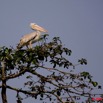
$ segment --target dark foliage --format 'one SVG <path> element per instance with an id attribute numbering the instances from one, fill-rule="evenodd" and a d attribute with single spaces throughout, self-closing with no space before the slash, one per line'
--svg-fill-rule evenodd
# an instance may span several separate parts
<path id="1" fill-rule="evenodd" d="M 27 73 L 29 74 L 26 76 L 26 80 L 27 80 L 24 84 L 25 88 L 26 87 L 25 91 L 23 88 L 17 89 L 20 87 L 12 87 L 6 84 L 6 89 L 10 89 L 16 91 L 17 93 L 17 103 L 22 103 L 23 98 L 21 96 L 20 98 L 20 93 L 23 93 L 28 98 L 30 97 L 44 101 L 47 99 L 49 99 L 49 101 L 57 102 L 58 101 L 62 103 L 64 103 L 63 101 L 67 101 L 65 103 L 74 103 L 82 98 L 80 97 L 83 96 L 89 101 L 92 96 L 91 91 L 92 91 L 94 87 L 98 87 L 98 89 L 101 89 L 101 86 L 96 82 L 92 80 L 92 77 L 89 72 L 85 72 L 85 71 L 79 73 L 75 73 L 75 67 L 78 65 L 87 65 L 87 60 L 83 58 L 82 58 L 78 60 L 78 64 L 74 64 L 68 59 L 70 55 L 71 57 L 72 52 L 71 50 L 63 46 L 63 45 L 59 37 L 54 37 L 51 42 L 48 42 L 47 44 L 47 35 L 44 35 L 42 39 L 41 38 L 41 44 L 38 46 L 33 47 L 35 48 L 29 49 L 21 49 L 17 50 L 12 48 L 2 47 L 0 49 L 0 58 L 1 64 L 0 75 L 0 79 L 1 81 L 5 81 L 16 78 L 20 76 L 24 76 L 26 72 Z M 51 64 L 51 68 L 50 66 L 48 67 L 45 66 L 45 63 Z M 41 73 L 46 72 L 44 75 Z M 5 66 L 3 68 L 3 62 Z M 3 89 L 1 84 L 1 89 Z M 43 39 L 44 41 L 43 43 L 42 41 Z M 37 78 L 39 79 L 35 79 L 35 77 Z"/>

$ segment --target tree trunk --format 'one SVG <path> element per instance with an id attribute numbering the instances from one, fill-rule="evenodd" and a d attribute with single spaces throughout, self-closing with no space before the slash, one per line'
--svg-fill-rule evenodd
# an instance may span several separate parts
<path id="1" fill-rule="evenodd" d="M 7 103 L 6 88 L 6 84 L 5 71 L 5 62 L 3 60 L 2 65 L 2 88 L 1 93 L 2 99 L 2 103 Z"/>
<path id="2" fill-rule="evenodd" d="M 2 89 L 1 93 L 2 97 L 2 103 L 7 103 L 6 90 L 6 80 L 2 80 Z"/>

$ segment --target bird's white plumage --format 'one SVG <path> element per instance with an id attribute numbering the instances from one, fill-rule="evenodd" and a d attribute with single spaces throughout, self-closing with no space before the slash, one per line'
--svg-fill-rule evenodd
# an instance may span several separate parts
<path id="1" fill-rule="evenodd" d="M 31 30 L 32 29 L 36 31 L 31 33 L 30 33 L 23 36 L 20 40 L 20 42 L 17 47 L 18 49 L 21 48 L 26 45 L 27 47 L 32 48 L 32 44 L 36 42 L 40 39 L 41 33 L 42 32 L 46 32 L 48 31 L 34 23 L 30 23 Z"/>

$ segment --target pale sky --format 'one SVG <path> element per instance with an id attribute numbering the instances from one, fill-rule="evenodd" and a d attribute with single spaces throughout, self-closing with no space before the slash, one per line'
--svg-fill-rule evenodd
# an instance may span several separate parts
<path id="1" fill-rule="evenodd" d="M 32 31 L 29 26 L 29 23 L 34 22 L 48 30 L 50 36 L 48 37 L 51 41 L 51 38 L 55 36 L 59 36 L 65 46 L 72 50 L 72 56 L 69 58 L 75 63 L 81 58 L 86 58 L 88 62 L 88 66 L 79 66 L 78 70 L 82 71 L 86 71 L 90 72 L 94 79 L 95 80 L 103 85 L 103 79 L 102 81 L 103 75 L 103 65 L 102 67 L 103 61 L 103 11 L 103 0 L 0 0 L 0 48 L 1 46 L 5 46 L 9 47 L 12 46 L 15 48 L 20 39 L 23 35 Z M 9 103 L 13 100 L 16 100 L 11 98 L 7 98 L 9 99 Z M 22 102 L 25 103 L 32 102 L 28 100 L 29 101 Z M 103 93 L 103 89 L 99 92 Z M 0 98 L 0 103 L 1 101 L 1 96 Z"/>

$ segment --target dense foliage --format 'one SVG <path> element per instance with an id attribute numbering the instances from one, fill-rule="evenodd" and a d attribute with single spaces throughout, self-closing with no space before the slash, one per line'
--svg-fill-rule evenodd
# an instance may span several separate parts
<path id="1" fill-rule="evenodd" d="M 22 92 L 27 98 L 31 97 L 33 98 L 43 100 L 41 101 L 46 102 L 46 99 L 54 103 L 54 102 L 57 103 L 57 101 L 60 103 L 70 103 L 75 103 L 75 102 L 80 100 L 82 96 L 85 97 L 86 102 L 87 101 L 91 101 L 92 96 L 91 92 L 95 86 L 96 87 L 100 88 L 102 87 L 98 85 L 98 83 L 92 80 L 92 77 L 89 72 L 84 71 L 76 74 L 75 70 L 77 65 L 87 65 L 87 60 L 83 58 L 79 59 L 77 64 L 73 64 L 70 60 L 69 62 L 69 57 L 71 56 L 72 52 L 71 50 L 63 46 L 63 45 L 59 37 L 54 37 L 51 42 L 47 42 L 47 35 L 44 35 L 42 39 L 38 42 L 40 42 L 38 46 L 36 46 L 31 49 L 19 49 L 19 50 L 11 48 L 3 47 L 0 48 L 0 58 L 1 64 L 0 75 L 0 79 L 2 83 L 1 87 L 2 99 L 3 103 L 7 103 L 6 93 L 6 89 L 10 89 L 16 91 L 17 95 L 17 103 L 22 103 L 23 97 L 19 96 Z M 26 75 L 26 82 L 24 82 L 24 84 L 25 88 L 13 87 L 6 84 L 6 81 L 16 78 L 20 76 L 23 76 Z"/>

